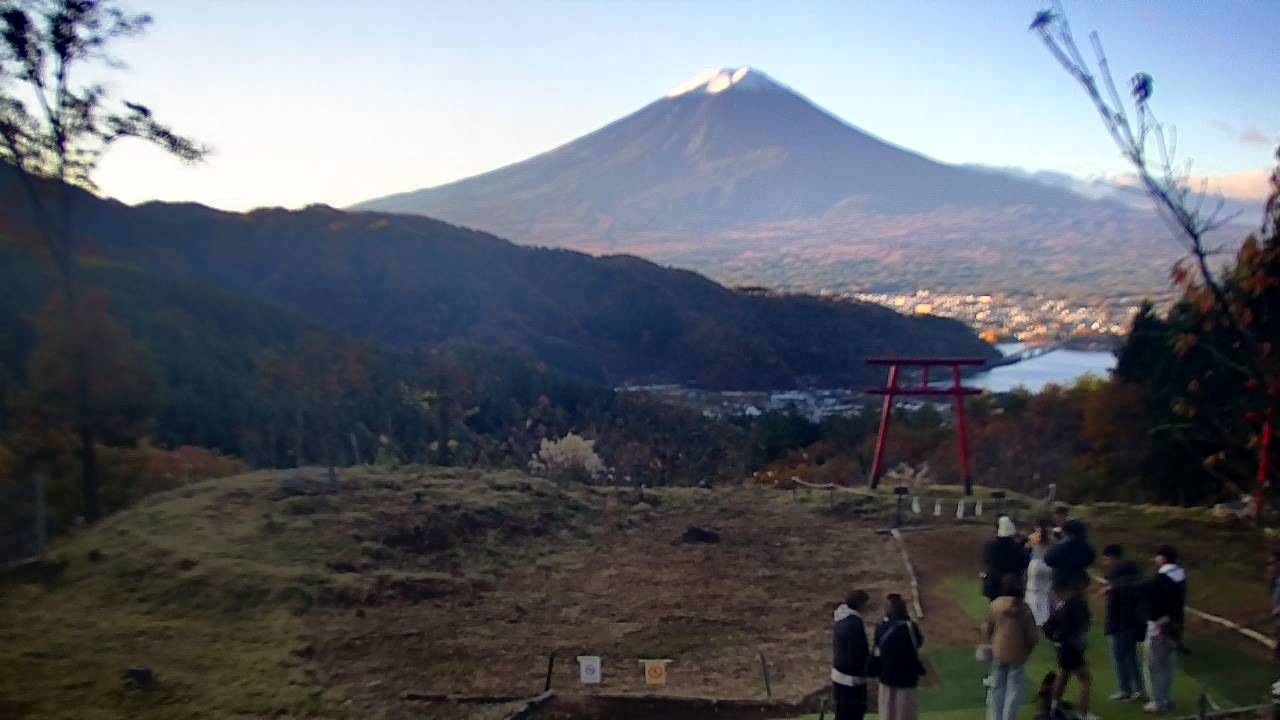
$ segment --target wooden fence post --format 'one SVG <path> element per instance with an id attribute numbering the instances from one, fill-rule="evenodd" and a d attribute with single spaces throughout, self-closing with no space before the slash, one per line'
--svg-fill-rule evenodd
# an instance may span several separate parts
<path id="1" fill-rule="evenodd" d="M 44 558 L 47 546 L 46 493 L 46 477 L 42 474 L 37 474 L 35 478 L 35 525 L 38 556 Z"/>
<path id="2" fill-rule="evenodd" d="M 760 650 L 759 655 L 766 691 L 767 698 L 772 698 L 772 692 L 771 683 L 767 661 L 763 652 Z"/>

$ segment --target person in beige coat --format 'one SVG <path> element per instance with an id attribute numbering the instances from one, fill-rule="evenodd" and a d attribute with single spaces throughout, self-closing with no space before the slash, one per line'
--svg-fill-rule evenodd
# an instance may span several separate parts
<path id="1" fill-rule="evenodd" d="M 1023 599 L 1022 580 L 1020 576 L 1011 574 L 1002 578 L 1003 594 L 991 602 L 984 635 L 991 646 L 990 692 L 988 699 L 988 720 L 1017 720 L 1024 696 L 1026 684 L 1025 665 L 1040 638 L 1033 612 Z"/>

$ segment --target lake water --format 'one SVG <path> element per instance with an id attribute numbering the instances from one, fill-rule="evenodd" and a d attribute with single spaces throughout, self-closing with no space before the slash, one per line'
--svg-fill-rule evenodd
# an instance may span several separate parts
<path id="1" fill-rule="evenodd" d="M 1035 393 L 1048 384 L 1069 385 L 1085 374 L 1093 374 L 1105 379 L 1116 363 L 1115 356 L 1109 352 L 1056 350 L 1035 358 L 974 375 L 965 381 L 966 385 L 984 388 L 993 392 L 1007 392 L 1022 386 Z M 997 349 L 1006 355 L 1021 350 L 1025 346 L 1020 343 L 997 344 Z"/>

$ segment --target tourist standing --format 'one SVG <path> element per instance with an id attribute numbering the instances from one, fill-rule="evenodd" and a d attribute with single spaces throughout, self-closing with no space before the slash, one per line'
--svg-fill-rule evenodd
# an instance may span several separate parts
<path id="1" fill-rule="evenodd" d="M 1016 527 L 1012 519 L 1007 516 L 1000 516 L 997 525 L 997 537 L 984 547 L 984 571 L 982 575 L 983 593 L 988 600 L 993 600 L 1001 595 L 1003 577 L 1008 574 L 1023 575 L 1028 567 L 1028 553 L 1018 541 Z"/>
<path id="2" fill-rule="evenodd" d="M 1002 594 L 991 602 L 984 635 L 991 646 L 992 662 L 990 692 L 988 696 L 988 720 L 1017 720 L 1026 686 L 1025 665 L 1038 641 L 1038 629 L 1031 610 L 1022 599 L 1023 591 L 1020 575 L 1008 574 L 1002 580 Z"/>
<path id="3" fill-rule="evenodd" d="M 1146 627 L 1142 612 L 1141 583 L 1141 571 L 1135 563 L 1124 558 L 1123 548 L 1118 544 L 1107 545 L 1103 552 L 1103 566 L 1106 572 L 1106 584 L 1103 591 L 1106 597 L 1105 633 L 1109 641 L 1118 687 L 1118 691 L 1109 698 L 1114 701 L 1126 702 L 1140 699 L 1143 695 L 1142 671 L 1138 659 L 1138 645 L 1145 639 Z"/>
<path id="4" fill-rule="evenodd" d="M 1181 645 L 1185 619 L 1185 607 L 1187 595 L 1187 575 L 1184 568 L 1178 564 L 1177 549 L 1167 544 L 1158 549 L 1155 559 L 1157 570 L 1156 576 L 1145 584 L 1147 604 L 1149 611 L 1146 646 L 1146 653 L 1151 699 L 1143 708 L 1153 713 L 1169 712 L 1173 705 L 1172 693 L 1177 653 Z"/>
<path id="5" fill-rule="evenodd" d="M 1064 597 L 1074 590 L 1083 590 L 1089 584 L 1088 569 L 1096 559 L 1095 550 L 1088 544 L 1085 526 L 1079 520 L 1071 519 L 1066 522 L 1062 529 L 1064 539 L 1046 552 L 1045 562 L 1053 571 L 1052 590 L 1058 597 Z"/>
<path id="6" fill-rule="evenodd" d="M 878 707 L 880 720 L 919 720 L 917 691 L 920 678 L 926 671 L 918 653 L 924 641 L 920 628 L 910 618 L 905 600 L 897 593 L 886 596 L 886 616 L 876 629 L 875 637 L 879 662 L 879 682 Z"/>
<path id="7" fill-rule="evenodd" d="M 1089 713 L 1091 689 L 1091 676 L 1086 659 L 1087 635 L 1092 621 L 1083 586 L 1074 585 L 1061 592 L 1050 619 L 1045 626 L 1045 636 L 1057 646 L 1057 675 L 1054 686 L 1053 704 L 1055 718 L 1069 681 L 1074 676 L 1080 685 L 1078 712 L 1079 718 L 1086 719 L 1093 717 Z"/>
<path id="8" fill-rule="evenodd" d="M 1054 526 L 1053 531 L 1055 536 L 1060 540 L 1064 534 L 1066 524 L 1073 519 L 1070 514 L 1069 508 L 1064 505 L 1059 505 L 1054 508 L 1053 514 Z"/>
<path id="9" fill-rule="evenodd" d="M 835 707 L 835 720 L 863 720 L 868 706 L 867 687 L 871 655 L 862 614 L 869 602 L 869 594 L 862 590 L 854 590 L 846 596 L 845 602 L 834 610 L 833 659 L 831 674 Z"/>
<path id="10" fill-rule="evenodd" d="M 1037 523 L 1037 529 L 1028 539 L 1030 554 L 1028 567 L 1025 600 L 1033 614 L 1037 627 L 1042 627 L 1048 619 L 1052 609 L 1051 594 L 1053 571 L 1045 562 L 1045 556 L 1053 544 L 1053 537 L 1048 518 L 1043 516 Z"/>

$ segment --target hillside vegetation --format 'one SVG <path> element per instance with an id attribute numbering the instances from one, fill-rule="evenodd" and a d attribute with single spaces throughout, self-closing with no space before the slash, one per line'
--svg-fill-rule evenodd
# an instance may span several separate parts
<path id="1" fill-rule="evenodd" d="M 432 346 L 462 341 L 529 356 L 584 377 L 615 384 L 632 378 L 695 382 L 712 387 L 762 388 L 794 386 L 805 375 L 831 382 L 872 378 L 861 361 L 868 356 L 887 353 L 995 356 L 993 351 L 960 323 L 940 318 L 905 318 L 883 307 L 830 302 L 808 297 L 759 297 L 732 291 L 694 273 L 670 269 L 626 255 L 597 258 L 575 252 L 518 246 L 496 237 L 420 217 L 344 212 L 317 205 L 301 211 L 259 210 L 244 214 L 220 212 L 196 205 L 149 204 L 133 208 L 81 194 L 76 209 L 79 226 L 89 230 L 96 255 L 163 277 L 203 283 L 248 299 L 271 302 L 341 332 L 402 347 Z M 26 231 L 18 214 L 10 214 L 1 230 L 20 238 Z M 15 190 L 0 177 L 0 196 Z"/>
<path id="2" fill-rule="evenodd" d="M 548 653 L 558 653 L 556 687 L 574 687 L 573 654 L 604 654 L 607 690 L 642 689 L 636 657 L 672 657 L 672 693 L 751 697 L 761 693 L 758 650 L 772 662 L 775 693 L 791 697 L 813 691 L 825 673 L 830 596 L 855 580 L 881 592 L 901 586 L 896 556 L 860 519 L 877 505 L 828 503 L 764 490 L 631 490 L 559 485 L 516 473 L 406 469 L 395 473 L 364 469 L 344 473 L 338 487 L 329 487 L 321 470 L 273 476 L 263 472 L 198 483 L 153 497 L 56 546 L 50 567 L 4 576 L 0 598 L 0 718 L 360 717 L 451 716 L 465 709 L 403 699 L 404 692 L 532 695 L 540 688 Z M 150 689 L 128 688 L 120 675 L 129 667 L 149 667 L 156 680 Z M 691 524 L 720 532 L 719 543 L 681 543 L 681 536 Z"/>

